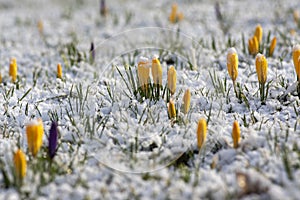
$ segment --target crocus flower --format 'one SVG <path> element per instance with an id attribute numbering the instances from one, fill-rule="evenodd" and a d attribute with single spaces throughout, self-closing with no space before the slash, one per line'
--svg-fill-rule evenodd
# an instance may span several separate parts
<path id="1" fill-rule="evenodd" d="M 237 148 L 238 146 L 238 145 L 240 138 L 240 129 L 239 125 L 237 121 L 234 121 L 233 126 L 232 132 L 233 144 L 234 148 Z"/>
<path id="2" fill-rule="evenodd" d="M 36 120 L 34 120 L 28 124 L 27 123 L 26 129 L 27 139 L 29 150 L 34 157 L 36 156 L 39 150 L 42 145 L 42 140 L 44 132 L 42 120 L 40 119 Z"/>
<path id="3" fill-rule="evenodd" d="M 258 78 L 259 83 L 261 84 L 265 84 L 265 83 L 267 79 L 267 75 L 268 63 L 264 55 L 263 55 L 259 53 L 258 53 L 255 60 L 256 66 L 256 70 Z"/>
<path id="4" fill-rule="evenodd" d="M 17 176 L 18 180 L 22 180 L 26 175 L 26 168 L 27 166 L 26 161 L 26 157 L 24 153 L 23 154 L 22 150 L 18 149 L 14 154 L 14 163 L 16 178 Z"/>
<path id="5" fill-rule="evenodd" d="M 57 122 L 52 122 L 49 133 L 49 144 L 48 148 L 49 152 L 49 156 L 52 160 L 55 155 L 57 146 L 58 138 L 58 130 L 57 126 L 58 126 Z"/>
<path id="6" fill-rule="evenodd" d="M 62 67 L 60 63 L 58 63 L 57 66 L 57 78 L 62 79 Z"/>
<path id="7" fill-rule="evenodd" d="M 177 76 L 176 71 L 174 67 L 175 66 L 171 66 L 168 71 L 167 77 L 168 79 L 168 89 L 169 89 L 171 94 L 173 95 L 174 94 L 176 90 L 176 86 Z"/>
<path id="8" fill-rule="evenodd" d="M 275 36 L 271 41 L 269 51 L 269 56 L 272 56 L 276 46 L 277 42 L 277 40 Z"/>
<path id="9" fill-rule="evenodd" d="M 43 25 L 43 21 L 41 20 L 39 20 L 37 24 L 38 29 L 40 34 L 43 34 L 44 26 Z"/>
<path id="10" fill-rule="evenodd" d="M 296 10 L 294 10 L 293 13 L 293 14 L 294 21 L 297 25 L 299 21 L 299 12 Z"/>
<path id="11" fill-rule="evenodd" d="M 9 69 L 9 76 L 13 77 L 12 78 L 12 82 L 15 82 L 17 78 L 17 62 L 16 58 L 11 58 Z"/>
<path id="12" fill-rule="evenodd" d="M 142 57 L 141 57 L 138 63 L 138 69 L 137 67 L 139 81 L 140 87 L 144 88 L 142 89 L 147 89 L 147 87 L 149 79 L 150 68 L 148 66 L 148 58 Z"/>
<path id="13" fill-rule="evenodd" d="M 256 26 L 255 33 L 254 35 L 257 37 L 258 41 L 259 45 L 262 39 L 263 34 L 263 30 L 260 24 Z"/>
<path id="14" fill-rule="evenodd" d="M 162 68 L 160 62 L 157 57 L 154 56 L 152 60 L 152 65 L 151 72 L 152 70 L 153 83 L 157 85 L 157 84 L 162 85 Z"/>
<path id="15" fill-rule="evenodd" d="M 198 123 L 197 134 L 197 145 L 198 149 L 202 149 L 201 148 L 205 141 L 206 140 L 207 126 L 206 120 L 202 118 L 203 119 L 200 119 Z"/>
<path id="16" fill-rule="evenodd" d="M 259 49 L 259 44 L 258 40 L 256 36 L 253 36 L 250 40 L 249 38 L 248 45 L 248 49 L 250 54 L 252 55 L 256 55 L 258 53 Z"/>
<path id="17" fill-rule="evenodd" d="M 170 22 L 175 23 L 176 23 L 177 13 L 178 5 L 174 3 L 172 6 L 171 12 L 169 16 L 169 18 Z"/>
<path id="18" fill-rule="evenodd" d="M 299 80 L 300 80 L 300 45 L 298 44 L 294 46 L 293 49 L 292 58 L 293 56 L 293 61 L 296 73 Z"/>
<path id="19" fill-rule="evenodd" d="M 108 11 L 105 0 L 100 0 L 100 12 L 101 16 L 105 16 L 104 17 L 107 15 Z"/>
<path id="20" fill-rule="evenodd" d="M 90 51 L 90 62 L 93 63 L 95 59 L 95 51 L 94 44 L 95 43 L 91 42 Z"/>
<path id="21" fill-rule="evenodd" d="M 228 72 L 230 76 L 233 81 L 233 83 L 236 79 L 238 75 L 238 56 L 236 51 L 234 47 L 233 47 L 229 49 L 227 55 L 227 66 Z"/>
<path id="22" fill-rule="evenodd" d="M 190 106 L 190 104 L 191 94 L 189 89 L 186 89 L 186 90 L 183 97 L 184 109 L 184 114 L 187 114 L 189 110 Z"/>
<path id="23" fill-rule="evenodd" d="M 168 111 L 170 119 L 176 118 L 176 111 L 175 106 L 173 100 L 170 100 L 168 104 Z"/>
<path id="24" fill-rule="evenodd" d="M 183 13 L 180 12 L 180 13 L 177 12 L 178 8 L 178 6 L 175 2 L 172 6 L 171 12 L 169 16 L 169 20 L 171 23 L 175 23 L 181 21 L 184 17 Z"/>

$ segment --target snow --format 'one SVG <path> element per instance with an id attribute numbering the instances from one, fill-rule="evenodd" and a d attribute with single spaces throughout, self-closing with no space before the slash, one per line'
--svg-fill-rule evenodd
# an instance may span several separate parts
<path id="1" fill-rule="evenodd" d="M 234 54 L 238 53 L 237 52 L 235 48 L 234 47 L 230 47 L 232 48 L 229 48 L 227 52 L 229 55 Z"/>
<path id="2" fill-rule="evenodd" d="M 0 71 L 3 81 L 0 85 L 0 166 L 7 171 L 8 177 L 13 181 L 13 152 L 20 148 L 26 153 L 28 167 L 23 186 L 5 186 L 3 174 L 0 172 L 0 199 L 18 199 L 22 198 L 41 199 L 165 199 L 173 198 L 188 199 L 222 199 L 229 198 L 254 199 L 297 199 L 299 192 L 300 161 L 299 156 L 300 141 L 299 110 L 296 76 L 292 60 L 292 51 L 300 48 L 299 26 L 294 22 L 291 11 L 300 9 L 298 1 L 263 1 L 254 3 L 250 1 L 220 1 L 220 11 L 223 15 L 223 21 L 217 21 L 215 14 L 215 1 L 178 1 L 178 10 L 184 14 L 184 20 L 172 25 L 168 20 L 173 1 L 106 1 L 110 13 L 105 17 L 99 15 L 99 1 L 44 1 L 32 2 L 27 0 L 20 2 L 0 2 L 1 29 L 0 40 Z M 123 79 L 127 80 L 128 67 L 136 77 L 136 67 L 139 61 L 147 62 L 151 67 L 151 59 L 160 59 L 163 73 L 163 86 L 167 84 L 167 70 L 172 64 L 177 72 L 177 89 L 172 98 L 177 110 L 178 122 L 168 119 L 167 102 L 161 98 L 157 101 L 137 98 L 131 93 Z M 262 24 L 265 49 L 268 33 L 278 39 L 273 57 L 268 57 L 266 49 L 256 56 L 266 55 L 269 64 L 268 77 L 270 82 L 269 94 L 265 104 L 260 101 L 254 57 L 247 53 L 247 43 L 257 24 Z M 26 123 L 37 124 L 40 117 L 45 131 L 43 147 L 36 159 L 29 155 L 25 133 Z M 248 102 L 237 99 L 226 66 L 226 53 L 237 53 L 239 57 L 239 74 L 236 80 Z M 51 120 L 58 118 L 59 127 L 59 146 L 52 164 L 53 169 L 48 168 L 47 152 L 48 136 Z M 89 59 L 89 50 L 92 40 L 95 46 L 96 55 L 94 63 L 87 62 L 71 63 L 61 55 L 68 57 L 67 45 L 74 42 L 77 49 Z M 198 150 L 196 137 L 197 123 L 200 118 L 209 119 L 205 148 Z M 238 120 L 241 130 L 241 140 L 238 148 L 234 150 L 231 135 L 233 120 Z M 17 60 L 19 81 L 16 85 L 11 83 L 8 74 L 10 61 L 13 56 Z M 187 116 L 182 113 L 182 98 L 187 87 L 191 92 L 191 107 Z M 63 80 L 56 78 L 56 63 L 62 63 Z M 36 28 L 39 20 L 44 24 L 42 33 Z M 243 51 L 242 32 L 244 36 L 246 52 Z M 44 164 L 37 167 L 32 165 L 39 162 Z M 223 27 L 230 27 L 225 35 Z M 290 34 L 291 29 L 295 30 L 295 35 Z M 28 95 L 22 98 L 30 88 Z M 211 46 L 214 40 L 215 49 Z M 122 74 L 117 71 L 116 65 Z"/>

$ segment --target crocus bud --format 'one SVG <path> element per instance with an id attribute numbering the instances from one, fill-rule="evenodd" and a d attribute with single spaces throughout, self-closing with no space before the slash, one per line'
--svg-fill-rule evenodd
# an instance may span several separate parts
<path id="1" fill-rule="evenodd" d="M 9 69 L 9 76 L 11 76 L 12 80 L 12 82 L 15 82 L 17 78 L 17 63 L 16 58 L 11 58 Z"/>
<path id="2" fill-rule="evenodd" d="M 27 166 L 26 161 L 26 157 L 24 153 L 23 154 L 22 150 L 18 149 L 14 154 L 14 163 L 16 178 L 17 176 L 18 180 L 22 180 L 26 175 L 26 168 Z"/>
<path id="3" fill-rule="evenodd" d="M 171 23 L 176 23 L 178 5 L 177 5 L 175 2 L 172 6 L 171 12 L 169 16 L 169 19 Z"/>
<path id="4" fill-rule="evenodd" d="M 293 49 L 292 58 L 293 56 L 293 61 L 295 69 L 295 70 L 297 74 L 298 79 L 300 80 L 300 45 L 298 44 L 294 46 Z"/>
<path id="5" fill-rule="evenodd" d="M 189 89 L 186 89 L 186 90 L 183 97 L 184 109 L 184 114 L 187 114 L 189 110 L 190 106 L 190 104 L 191 94 Z"/>
<path id="6" fill-rule="evenodd" d="M 168 111 L 170 119 L 176 118 L 176 111 L 175 106 L 173 100 L 170 100 L 168 104 Z"/>
<path id="7" fill-rule="evenodd" d="M 146 87 L 147 83 L 148 85 L 149 78 L 150 68 L 148 66 L 148 58 L 141 57 L 138 63 L 138 67 L 137 69 L 138 73 L 139 83 L 141 87 Z"/>
<path id="8" fill-rule="evenodd" d="M 169 16 L 169 20 L 171 23 L 175 23 L 182 20 L 184 17 L 183 13 L 182 12 L 178 13 L 177 10 L 178 12 L 178 6 L 175 2 L 172 6 L 171 12 Z"/>
<path id="9" fill-rule="evenodd" d="M 269 56 L 272 56 L 276 46 L 277 42 L 277 40 L 275 36 L 271 41 L 269 51 Z"/>
<path id="10" fill-rule="evenodd" d="M 168 71 L 168 89 L 169 89 L 171 94 L 173 95 L 174 94 L 176 90 L 176 86 L 177 76 L 176 71 L 174 67 L 175 66 L 171 66 Z"/>
<path id="11" fill-rule="evenodd" d="M 94 44 L 95 43 L 91 42 L 90 51 L 90 63 L 93 63 L 95 60 L 95 51 Z"/>
<path id="12" fill-rule="evenodd" d="M 60 63 L 58 63 L 57 66 L 57 78 L 62 79 L 62 67 Z"/>
<path id="13" fill-rule="evenodd" d="M 237 121 L 234 121 L 233 126 L 232 133 L 233 143 L 233 147 L 236 148 L 238 147 L 238 145 L 240 138 L 240 129 L 239 125 Z"/>
<path id="14" fill-rule="evenodd" d="M 55 155 L 57 146 L 58 138 L 58 133 L 57 122 L 52 122 L 51 127 L 49 133 L 49 144 L 48 148 L 49 152 L 49 156 L 52 160 Z"/>
<path id="15" fill-rule="evenodd" d="M 200 119 L 198 123 L 197 134 L 197 144 L 198 150 L 199 148 L 200 150 L 203 145 L 206 139 L 207 128 L 207 124 L 205 119 L 201 118 L 203 119 Z"/>
<path id="16" fill-rule="evenodd" d="M 151 69 L 152 71 L 153 83 L 156 84 L 162 85 L 162 68 L 160 62 L 157 58 L 158 57 L 153 57 L 152 62 L 152 69 Z"/>
<path id="17" fill-rule="evenodd" d="M 0 85 L 2 82 L 2 74 L 0 72 Z"/>
<path id="18" fill-rule="evenodd" d="M 41 20 L 39 20 L 37 24 L 38 29 L 40 34 L 43 34 L 44 26 L 43 25 L 43 21 Z"/>
<path id="19" fill-rule="evenodd" d="M 299 12 L 295 10 L 294 9 L 293 14 L 294 21 L 297 25 L 298 24 L 299 18 Z"/>
<path id="20" fill-rule="evenodd" d="M 263 34 L 263 30 L 260 24 L 256 26 L 255 33 L 254 35 L 257 37 L 258 41 L 258 43 L 260 43 L 262 39 Z"/>
<path id="21" fill-rule="evenodd" d="M 27 139 L 29 150 L 34 157 L 36 156 L 39 150 L 42 145 L 42 141 L 44 132 L 42 120 L 40 119 L 36 120 L 34 120 L 31 122 L 27 124 L 26 129 Z"/>
<path id="22" fill-rule="evenodd" d="M 107 8 L 105 0 L 100 0 L 100 12 L 101 16 L 105 17 L 106 16 L 108 12 L 108 8 Z"/>
<path id="23" fill-rule="evenodd" d="M 253 36 L 250 40 L 249 38 L 248 45 L 249 53 L 252 55 L 256 55 L 258 53 L 259 49 L 259 44 L 258 40 L 256 36 Z"/>
<path id="24" fill-rule="evenodd" d="M 263 55 L 259 53 L 258 53 L 256 57 L 255 64 L 256 62 L 256 70 L 258 78 L 259 83 L 261 84 L 265 84 L 265 83 L 267 79 L 267 75 L 268 63 L 264 55 Z"/>
<path id="25" fill-rule="evenodd" d="M 235 81 L 238 75 L 238 56 L 236 51 L 234 47 L 233 47 L 229 49 L 227 55 L 227 66 L 228 72 L 232 80 Z"/>

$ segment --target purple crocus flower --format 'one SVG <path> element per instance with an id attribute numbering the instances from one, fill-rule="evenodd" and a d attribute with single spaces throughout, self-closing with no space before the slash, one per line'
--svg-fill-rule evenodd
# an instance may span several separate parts
<path id="1" fill-rule="evenodd" d="M 49 133 L 49 148 L 48 146 L 49 154 L 49 155 L 52 160 L 55 155 L 57 146 L 58 138 L 58 130 L 57 126 L 58 126 L 57 122 L 52 122 L 51 127 Z"/>
<path id="2" fill-rule="evenodd" d="M 100 0 L 100 12 L 101 16 L 104 16 L 105 17 L 107 13 L 107 9 L 105 0 Z"/>
<path id="3" fill-rule="evenodd" d="M 90 63 L 93 63 L 95 59 L 95 51 L 94 44 L 95 43 L 91 42 L 90 51 Z"/>

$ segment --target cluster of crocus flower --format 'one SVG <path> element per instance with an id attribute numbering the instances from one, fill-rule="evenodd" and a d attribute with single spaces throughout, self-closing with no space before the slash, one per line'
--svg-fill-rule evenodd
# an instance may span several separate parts
<path id="1" fill-rule="evenodd" d="M 266 84 L 267 76 L 268 63 L 267 60 L 264 55 L 263 55 L 259 53 L 256 56 L 255 60 L 256 70 L 257 75 L 260 89 L 261 101 L 264 101 L 266 97 L 265 84 Z M 228 73 L 231 78 L 233 82 L 234 88 L 236 95 L 237 96 L 238 96 L 235 84 L 236 79 L 238 75 L 238 56 L 236 51 L 234 47 L 233 47 L 229 49 L 227 53 L 227 65 Z"/>
<path id="2" fill-rule="evenodd" d="M 169 21 L 172 23 L 176 23 L 180 21 L 184 18 L 184 16 L 182 12 L 178 12 L 178 6 L 175 2 L 172 6 L 171 12 L 169 16 Z"/>
<path id="3" fill-rule="evenodd" d="M 33 157 L 37 157 L 37 155 L 42 145 L 43 141 L 44 130 L 43 123 L 41 119 L 36 119 L 38 120 L 33 120 L 29 123 L 26 126 L 26 132 L 27 138 L 28 148 L 30 152 Z M 21 149 L 18 149 L 14 154 L 14 159 L 15 173 L 18 181 L 20 182 L 26 175 L 26 166 L 27 168 L 26 156 Z M 51 127 L 49 131 L 49 139 L 48 154 L 51 162 L 54 157 L 56 152 L 58 139 L 58 133 L 57 122 L 52 122 Z"/>
<path id="4" fill-rule="evenodd" d="M 197 148 L 200 150 L 204 145 L 206 140 L 207 134 L 207 123 L 205 119 L 203 118 L 202 118 L 198 121 L 197 134 Z M 240 127 L 237 121 L 234 121 L 233 126 L 232 132 L 233 146 L 234 148 L 238 148 L 239 143 L 240 139 Z"/>
<path id="5" fill-rule="evenodd" d="M 248 41 L 248 49 L 250 54 L 252 55 L 256 55 L 259 51 L 259 46 L 262 39 L 263 33 L 263 31 L 261 25 L 257 25 L 255 31 L 254 36 L 250 39 Z"/>
<path id="6" fill-rule="evenodd" d="M 162 81 L 162 75 L 163 73 L 161 64 L 159 60 L 155 55 L 150 62 L 149 59 L 145 57 L 140 57 L 137 67 L 138 81 L 139 88 L 140 88 L 143 93 L 142 92 L 142 97 L 150 98 L 152 95 L 158 99 L 160 95 L 160 92 L 163 86 Z M 168 71 L 168 78 L 167 82 L 168 88 L 168 92 L 172 95 L 175 93 L 176 89 L 176 83 L 177 79 L 175 67 L 171 65 Z M 153 84 L 151 84 L 150 69 L 152 76 Z"/>
<path id="7" fill-rule="evenodd" d="M 169 119 L 176 119 L 177 114 L 173 97 L 176 91 L 177 75 L 176 70 L 174 66 L 170 66 L 167 72 L 167 77 L 166 92 L 161 93 L 163 86 L 162 78 L 163 72 L 161 64 L 159 59 L 154 55 L 151 62 L 147 57 L 140 57 L 137 66 L 138 84 L 141 97 L 149 98 L 158 100 L 161 94 L 163 98 L 166 97 Z M 189 113 L 191 94 L 189 89 L 186 89 L 182 100 L 183 102 L 183 113 L 185 114 Z M 152 75 L 151 79 L 150 73 Z M 163 95 L 166 94 L 166 96 Z"/>
<path id="8" fill-rule="evenodd" d="M 262 25 L 257 25 L 255 29 L 255 31 L 253 37 L 248 40 L 248 48 L 249 54 L 253 55 L 254 57 L 257 53 L 261 52 L 262 54 L 263 50 L 261 47 L 263 42 L 263 40 L 262 42 L 263 36 L 263 30 L 261 26 Z M 268 53 L 267 51 L 266 56 L 267 54 L 270 58 L 273 55 L 277 42 L 276 36 L 275 38 L 274 36 L 269 45 Z"/>

